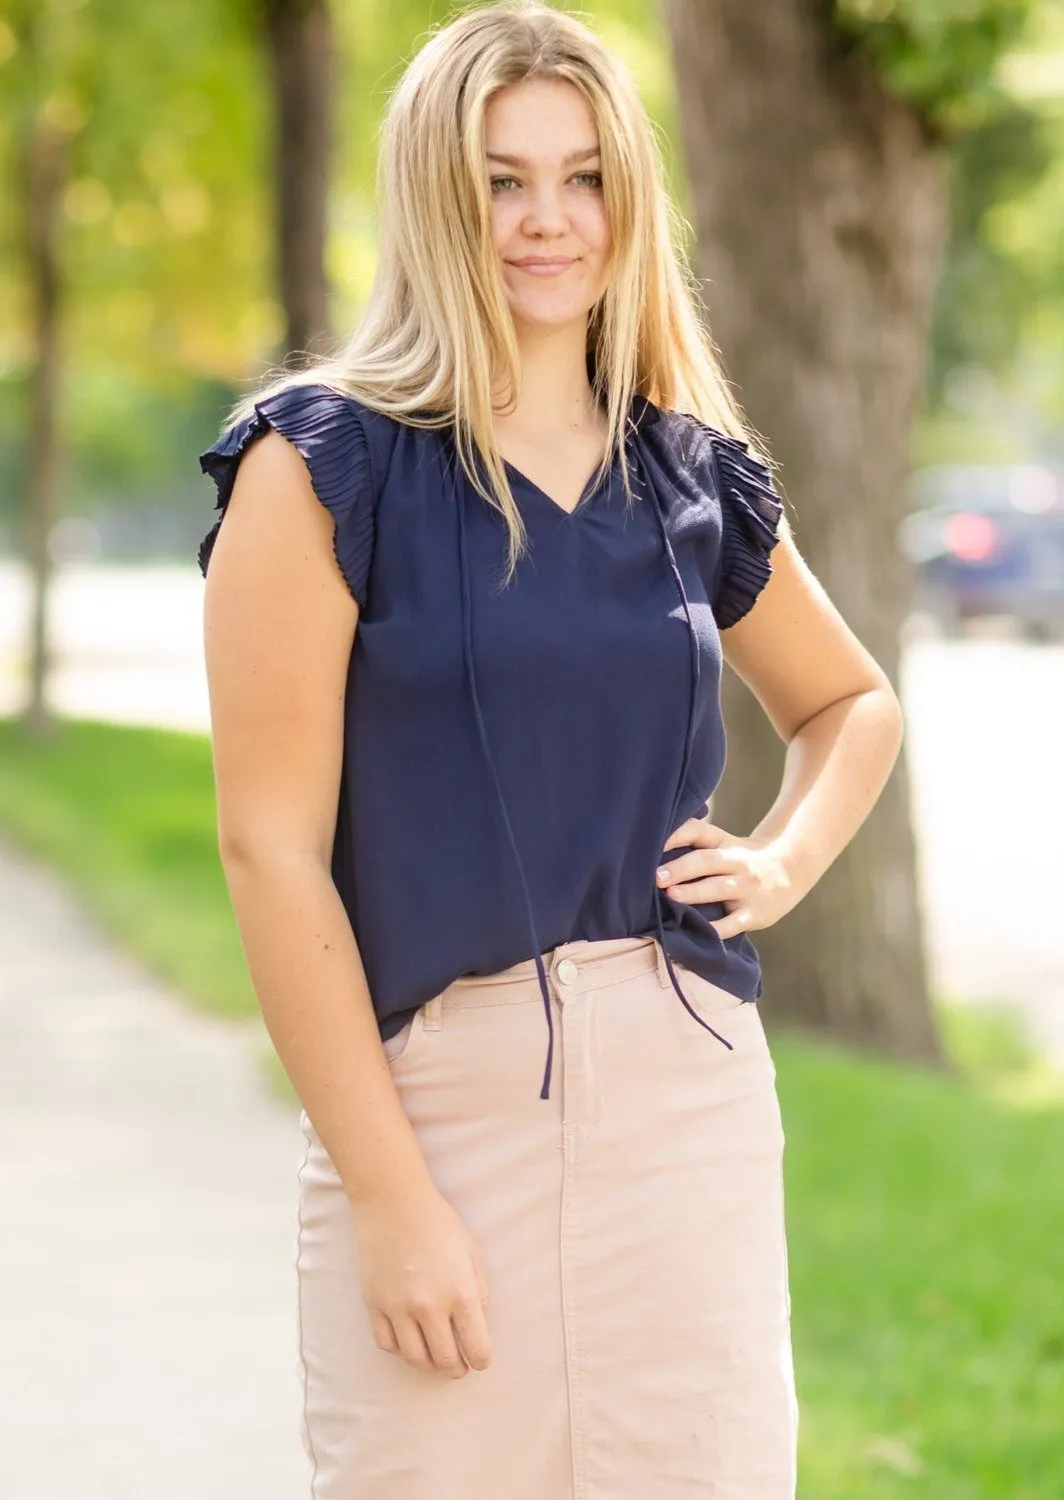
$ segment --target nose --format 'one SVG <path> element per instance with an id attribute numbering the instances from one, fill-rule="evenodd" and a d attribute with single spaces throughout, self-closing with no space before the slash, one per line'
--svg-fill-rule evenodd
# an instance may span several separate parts
<path id="1" fill-rule="evenodd" d="M 534 191 L 530 197 L 523 227 L 524 232 L 532 236 L 547 237 L 564 234 L 568 228 L 568 217 L 558 190 L 553 186 L 545 184 Z"/>

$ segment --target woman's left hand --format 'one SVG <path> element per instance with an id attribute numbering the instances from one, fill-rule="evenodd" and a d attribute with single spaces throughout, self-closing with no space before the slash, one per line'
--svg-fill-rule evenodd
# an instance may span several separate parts
<path id="1" fill-rule="evenodd" d="M 703 819 L 691 818 L 674 831 L 665 844 L 664 850 L 692 846 L 689 852 L 662 864 L 657 873 L 657 885 L 673 900 L 693 904 L 722 902 L 728 915 L 710 924 L 722 939 L 773 925 L 797 904 L 806 891 L 797 876 L 792 857 L 779 839 L 768 837 L 739 837 Z"/>

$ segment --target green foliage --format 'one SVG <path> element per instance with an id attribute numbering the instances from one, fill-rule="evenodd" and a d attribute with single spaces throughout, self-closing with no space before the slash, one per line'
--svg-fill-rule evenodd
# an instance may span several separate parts
<path id="1" fill-rule="evenodd" d="M 995 112 L 1003 96 L 994 81 L 995 63 L 1022 33 L 1036 0 L 837 0 L 837 24 L 842 38 L 863 48 L 897 96 L 923 111 L 937 125 L 952 129 L 965 128 Z"/>
<path id="2" fill-rule="evenodd" d="M 0 88 L 22 101 L 20 121 L 5 138 L 4 235 L 0 273 L 7 313 L 0 325 L 0 370 L 16 378 L 30 360 L 16 238 L 22 213 L 15 165 L 31 119 L 57 115 L 69 123 L 70 146 L 60 231 L 64 272 L 65 345 L 74 370 L 91 371 L 110 361 L 149 382 L 173 372 L 221 374 L 262 345 L 255 304 L 267 295 L 270 261 L 265 172 L 265 106 L 254 49 L 238 10 L 221 0 L 190 8 L 172 0 L 131 7 L 123 0 L 41 0 L 34 28 L 7 23 L 0 45 Z"/>
<path id="3" fill-rule="evenodd" d="M 62 301 L 63 394 L 60 408 L 65 508 L 85 508 L 92 489 L 110 485 L 145 502 L 173 487 L 175 473 L 196 484 L 194 451 L 218 419 L 218 386 L 256 369 L 270 352 L 280 323 L 273 297 L 267 100 L 248 4 L 211 0 L 190 8 L 172 0 L 132 7 L 124 0 L 21 0 L 0 17 L 0 95 L 18 106 L 0 113 L 0 431 L 24 431 L 24 387 L 33 356 L 21 239 L 24 213 L 17 162 L 34 119 L 57 117 L 68 126 L 69 144 L 58 231 L 63 276 Z M 0 516 L 15 510 L 18 476 L 16 453 L 0 458 Z M 215 397 L 206 424 L 203 420 L 203 396 Z"/>
<path id="4" fill-rule="evenodd" d="M 926 460 L 1061 457 L 1064 441 L 1056 434 L 1064 424 L 1064 231 L 1064 11 L 1057 0 L 839 0 L 834 9 L 837 33 L 846 47 L 862 49 L 895 95 L 913 106 L 949 150 L 952 208 L 951 235 L 937 298 L 929 368 L 928 407 L 917 438 L 917 452 Z"/>
<path id="5" fill-rule="evenodd" d="M 1054 160 L 1054 146 L 1048 122 L 1030 109 L 1014 106 L 981 123 L 955 141 L 950 166 L 952 204 L 950 244 L 937 297 L 931 352 L 929 392 L 932 403 L 939 406 L 946 397 L 949 378 L 958 369 L 975 366 L 997 371 L 1007 369 L 1018 353 L 1027 312 L 1039 294 L 1027 266 L 993 238 L 993 215 L 1000 206 L 1018 200 L 1042 179 Z"/>

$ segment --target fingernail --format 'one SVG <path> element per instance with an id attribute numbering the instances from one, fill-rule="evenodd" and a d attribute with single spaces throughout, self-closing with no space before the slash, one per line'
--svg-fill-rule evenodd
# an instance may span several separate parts
<path id="1" fill-rule="evenodd" d="M 657 871 L 657 877 L 660 882 L 667 882 L 670 878 L 671 873 L 669 867 L 659 867 Z"/>

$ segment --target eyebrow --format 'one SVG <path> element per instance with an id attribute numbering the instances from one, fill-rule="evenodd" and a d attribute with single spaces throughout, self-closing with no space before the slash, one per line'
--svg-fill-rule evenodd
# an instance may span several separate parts
<path id="1" fill-rule="evenodd" d="M 518 155 L 488 151 L 487 160 L 493 161 L 523 169 L 529 168 L 532 164 L 528 158 Z M 597 145 L 569 153 L 563 160 L 563 166 L 568 166 L 600 156 L 600 150 Z"/>

